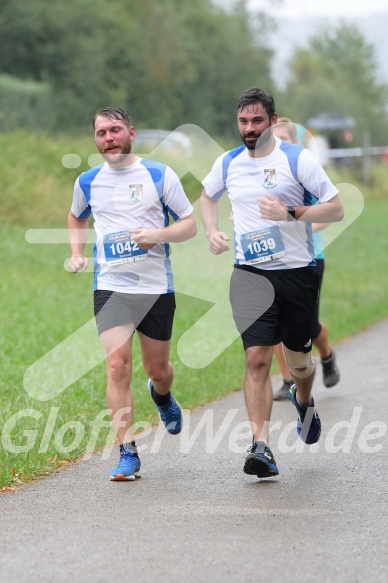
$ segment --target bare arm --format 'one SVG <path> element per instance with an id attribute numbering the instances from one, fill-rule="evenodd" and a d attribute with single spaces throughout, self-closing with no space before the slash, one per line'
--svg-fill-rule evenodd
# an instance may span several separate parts
<path id="1" fill-rule="evenodd" d="M 209 242 L 209 248 L 211 252 L 217 255 L 229 250 L 231 248 L 224 242 L 230 240 L 230 237 L 225 233 L 218 230 L 218 200 L 213 199 L 208 196 L 205 190 L 203 190 L 200 199 L 200 208 L 201 216 Z"/>
<path id="2" fill-rule="evenodd" d="M 341 221 L 344 216 L 344 210 L 338 194 L 328 201 L 308 206 L 299 206 L 295 207 L 295 219 L 303 222 L 316 223 L 328 223 Z M 267 193 L 265 198 L 258 198 L 258 204 L 262 219 L 276 220 L 287 220 L 288 216 L 287 207 L 281 200 Z"/>
<path id="3" fill-rule="evenodd" d="M 314 232 L 318 232 L 326 228 L 330 223 L 313 223 L 312 226 L 312 231 Z"/>
<path id="4" fill-rule="evenodd" d="M 71 252 L 71 256 L 68 267 L 72 273 L 76 273 L 79 271 L 86 271 L 88 264 L 88 259 L 83 255 L 88 236 L 88 219 L 78 219 L 70 210 L 68 217 L 69 240 Z"/>
<path id="5" fill-rule="evenodd" d="M 182 242 L 194 237 L 197 232 L 197 227 L 194 213 L 185 218 L 181 219 L 166 227 L 158 229 L 138 228 L 131 230 L 131 238 L 141 247 L 147 249 L 153 247 L 156 243 Z"/>

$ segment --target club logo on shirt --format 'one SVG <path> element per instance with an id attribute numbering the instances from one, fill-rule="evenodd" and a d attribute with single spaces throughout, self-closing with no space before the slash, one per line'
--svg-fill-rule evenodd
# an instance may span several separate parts
<path id="1" fill-rule="evenodd" d="M 129 185 L 129 194 L 130 202 L 136 203 L 137 202 L 141 201 L 143 198 L 143 185 L 141 184 L 132 184 L 134 185 Z"/>
<path id="2" fill-rule="evenodd" d="M 276 170 L 274 169 L 264 169 L 264 187 L 269 188 L 275 187 L 277 185 L 276 180 Z"/>

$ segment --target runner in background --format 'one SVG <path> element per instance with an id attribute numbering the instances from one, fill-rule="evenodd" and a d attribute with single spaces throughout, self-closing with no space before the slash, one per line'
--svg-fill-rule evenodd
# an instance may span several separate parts
<path id="1" fill-rule="evenodd" d="M 327 328 L 324 323 L 319 321 L 319 298 L 315 313 L 313 335 L 313 343 L 319 351 L 322 367 L 324 385 L 328 388 L 336 385 L 340 379 L 340 374 L 336 362 L 335 353 L 329 344 Z M 281 343 L 274 347 L 274 353 L 279 366 L 280 372 L 283 378 L 283 383 L 281 387 L 274 395 L 274 400 L 285 400 L 289 398 L 289 391 L 293 383 L 289 369 L 285 360 Z M 322 231 L 329 223 L 312 223 L 316 268 L 319 275 L 319 284 L 320 294 L 322 284 L 324 269 L 324 255 L 322 235 Z M 273 127 L 273 135 L 279 137 L 281 140 L 292 143 L 297 143 L 297 127 L 289 118 L 281 117 Z"/>

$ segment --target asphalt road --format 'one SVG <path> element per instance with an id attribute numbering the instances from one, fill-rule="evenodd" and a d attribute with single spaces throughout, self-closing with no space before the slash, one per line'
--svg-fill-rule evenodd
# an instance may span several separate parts
<path id="1" fill-rule="evenodd" d="M 25 486 L 15 493 L 0 496 L 0 581 L 14 583 L 135 581 L 140 583 L 211 582 L 284 582 L 289 579 L 301 583 L 365 582 L 384 583 L 388 581 L 388 433 L 387 348 L 388 324 L 386 320 L 335 346 L 342 375 L 340 383 L 330 390 L 323 387 L 319 362 L 314 394 L 324 430 L 318 446 L 304 446 L 296 436 L 294 407 L 288 402 L 274 402 L 271 446 L 281 473 L 275 479 L 259 480 L 242 472 L 245 451 L 249 441 L 243 395 L 238 391 L 186 416 L 186 431 L 175 437 L 154 431 L 142 440 L 142 478 L 130 483 L 111 483 L 107 477 L 117 458 L 117 448 L 107 460 L 107 451 L 75 464 L 47 478 Z M 280 378 L 274 378 L 275 387 L 279 386 Z"/>

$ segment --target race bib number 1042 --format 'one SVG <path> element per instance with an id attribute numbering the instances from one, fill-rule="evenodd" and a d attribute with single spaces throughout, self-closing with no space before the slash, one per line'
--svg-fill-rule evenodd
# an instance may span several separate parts
<path id="1" fill-rule="evenodd" d="M 105 235 L 103 240 L 105 256 L 107 262 L 109 266 L 112 266 L 144 259 L 147 257 L 148 251 L 139 247 L 138 244 L 131 239 L 129 230 L 113 233 Z"/>

